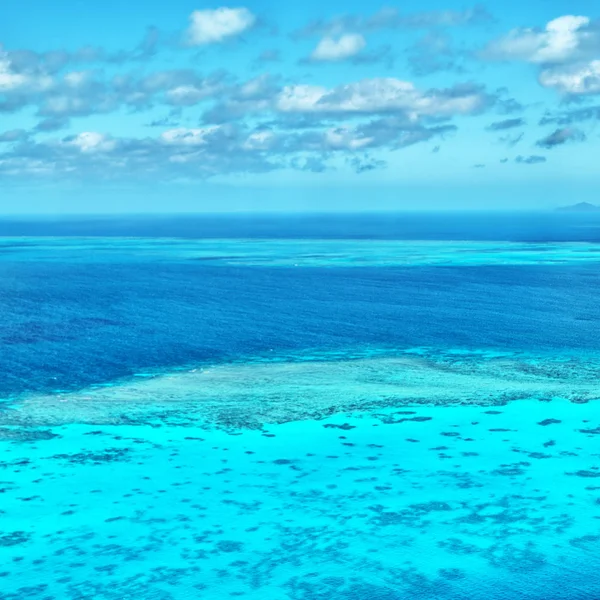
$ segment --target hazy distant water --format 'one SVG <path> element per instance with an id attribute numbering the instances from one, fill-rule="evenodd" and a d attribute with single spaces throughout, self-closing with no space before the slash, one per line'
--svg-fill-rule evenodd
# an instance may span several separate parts
<path id="1" fill-rule="evenodd" d="M 402 239 L 425 240 L 491 240 L 514 241 L 600 241 L 600 213 L 539 212 L 455 211 L 447 212 L 370 213 L 348 215 L 342 214 L 304 214 L 278 215 L 260 214 L 146 216 L 49 217 L 31 218 L 8 217 L 0 219 L 0 235 L 37 236 L 111 236 L 201 238 L 334 239 Z"/>
<path id="2" fill-rule="evenodd" d="M 213 598 L 387 600 L 403 598 L 592 598 L 600 594 L 598 571 L 600 492 L 598 465 L 600 347 L 598 343 L 600 258 L 600 216 L 466 213 L 323 217 L 200 218 L 0 221 L 0 449 L 0 598 Z"/>

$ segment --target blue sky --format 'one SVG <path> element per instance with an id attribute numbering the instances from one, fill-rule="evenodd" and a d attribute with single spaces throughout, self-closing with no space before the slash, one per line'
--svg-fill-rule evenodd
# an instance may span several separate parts
<path id="1" fill-rule="evenodd" d="M 416 4 L 345 1 L 286 3 L 254 0 L 239 4 L 152 0 L 143 3 L 28 0 L 3 0 L 0 4 L 0 213 L 343 210 L 470 208 L 548 208 L 577 201 L 598 202 L 600 141 L 597 124 L 600 117 L 600 4 L 589 1 L 538 0 L 469 4 L 448 0 L 426 0 Z"/>

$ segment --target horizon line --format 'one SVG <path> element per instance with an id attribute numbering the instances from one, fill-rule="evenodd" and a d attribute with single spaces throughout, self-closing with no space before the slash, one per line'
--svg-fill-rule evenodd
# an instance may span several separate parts
<path id="1" fill-rule="evenodd" d="M 156 211 L 140 212 L 67 212 L 63 213 L 49 212 L 13 213 L 0 213 L 0 220 L 39 218 L 51 218 L 55 219 L 66 218 L 107 218 L 132 217 L 139 218 L 184 217 L 188 216 L 201 217 L 234 217 L 238 216 L 253 217 L 275 216 L 280 217 L 303 216 L 342 216 L 365 215 L 386 215 L 452 213 L 501 213 L 544 214 L 556 212 L 570 206 L 565 205 L 540 208 L 502 208 L 498 207 L 482 208 L 446 208 L 388 209 L 326 210 L 287 210 L 283 211 L 269 210 L 191 211 L 160 212 Z M 574 214 L 590 214 L 573 210 Z M 600 210 L 600 206 L 596 207 Z"/>

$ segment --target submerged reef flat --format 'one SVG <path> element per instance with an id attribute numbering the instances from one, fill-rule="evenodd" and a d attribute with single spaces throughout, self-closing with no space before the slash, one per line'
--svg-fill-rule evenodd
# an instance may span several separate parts
<path id="1" fill-rule="evenodd" d="M 344 356 L 334 353 L 304 354 L 271 360 L 264 358 L 235 363 L 207 365 L 164 373 L 141 373 L 136 377 L 65 393 L 26 395 L 0 405 L 0 426 L 48 427 L 70 423 L 105 424 L 143 424 L 156 422 L 192 426 L 202 423 L 205 427 L 234 428 L 259 428 L 264 425 L 311 419 L 318 420 L 336 414 L 354 411 L 371 412 L 389 408 L 417 405 L 449 406 L 462 405 L 494 406 L 517 400 L 565 400 L 580 404 L 600 398 L 600 357 L 563 357 L 504 352 L 435 351 L 430 349 L 414 349 L 401 352 L 365 352 Z"/>
<path id="2" fill-rule="evenodd" d="M 196 261 L 208 266 L 267 267 L 372 267 L 409 266 L 413 267 L 436 266 L 531 265 L 588 264 L 600 263 L 600 245 L 588 242 L 447 241 L 420 240 L 328 239 L 212 239 L 126 238 L 67 238 L 30 237 L 20 239 L 0 237 L 0 260 L 87 263 L 125 262 L 130 263 L 153 261 L 185 262 Z"/>
<path id="3" fill-rule="evenodd" d="M 499 600 L 521 598 L 532 600 L 570 600 L 600 597 L 598 520 L 600 516 L 599 422 L 597 405 L 524 400 L 501 407 L 424 405 L 332 416 L 321 421 L 303 420 L 248 429 L 210 429 L 188 422 L 186 428 L 160 420 L 146 424 L 95 425 L 69 424 L 46 430 L 13 428 L 30 434 L 0 437 L 0 597 L 4 600 L 124 600 L 167 600 L 241 598 L 253 600 L 401 600 Z"/>

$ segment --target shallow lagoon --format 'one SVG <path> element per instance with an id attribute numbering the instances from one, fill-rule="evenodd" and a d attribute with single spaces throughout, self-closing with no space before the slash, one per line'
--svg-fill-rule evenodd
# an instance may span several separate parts
<path id="1" fill-rule="evenodd" d="M 522 401 L 495 408 L 475 406 L 428 406 L 334 415 L 319 421 L 297 421 L 255 429 L 209 429 L 157 418 L 154 423 L 116 426 L 64 425 L 48 429 L 3 429 L 2 453 L 1 578 L 5 598 L 221 598 L 226 597 L 316 599 L 475 598 L 589 598 L 600 592 L 597 570 L 600 508 L 599 419 L 594 403 Z"/>

